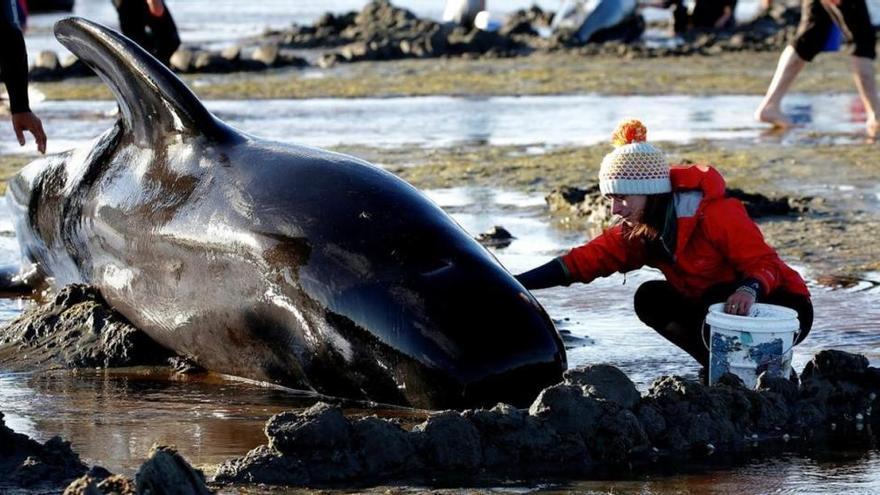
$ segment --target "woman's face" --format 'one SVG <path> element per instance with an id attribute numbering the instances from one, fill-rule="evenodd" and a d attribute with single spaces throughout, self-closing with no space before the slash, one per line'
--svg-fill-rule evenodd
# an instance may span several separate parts
<path id="1" fill-rule="evenodd" d="M 647 195 L 621 195 L 614 194 L 606 196 L 611 202 L 611 211 L 613 215 L 620 216 L 627 225 L 631 226 L 641 221 L 642 219 L 647 199 Z"/>

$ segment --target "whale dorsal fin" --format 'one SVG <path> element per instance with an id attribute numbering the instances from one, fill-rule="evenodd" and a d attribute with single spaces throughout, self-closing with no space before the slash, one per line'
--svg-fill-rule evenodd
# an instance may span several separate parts
<path id="1" fill-rule="evenodd" d="M 70 17 L 58 21 L 54 28 L 57 39 L 80 59 L 90 66 L 111 88 L 120 106 L 124 130 L 133 136 L 137 144 L 146 147 L 152 147 L 174 134 L 203 135 L 213 140 L 224 141 L 231 137 L 231 130 L 208 111 L 188 87 L 164 65 L 130 39 L 104 26 L 79 17 Z"/>

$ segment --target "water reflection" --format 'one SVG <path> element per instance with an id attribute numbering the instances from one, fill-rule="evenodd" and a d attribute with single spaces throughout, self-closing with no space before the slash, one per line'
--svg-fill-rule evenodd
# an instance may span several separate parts
<path id="1" fill-rule="evenodd" d="M 606 142 L 617 123 L 628 116 L 631 108 L 645 109 L 642 115 L 654 141 L 688 142 L 699 139 L 751 141 L 762 138 L 768 127 L 755 122 L 752 115 L 760 100 L 759 96 L 732 95 L 699 97 L 678 95 L 641 96 L 577 95 L 473 98 L 443 97 L 277 100 L 242 101 L 230 100 L 205 101 L 207 108 L 221 119 L 238 128 L 265 139 L 323 147 L 339 145 L 393 147 L 404 146 L 443 147 L 463 144 L 520 145 L 537 143 L 544 146 L 585 145 Z M 806 125 L 772 138 L 784 145 L 817 141 L 816 134 L 829 134 L 834 141 L 858 141 L 863 139 L 863 120 L 851 118 L 853 95 L 818 95 L 796 94 L 785 99 L 784 111 Z M 49 141 L 50 152 L 58 152 L 89 141 L 111 126 L 116 103 L 108 101 L 45 101 L 34 104 L 34 111 L 39 113 L 49 134 L 57 137 Z M 20 153 L 10 127 L 0 127 L 0 153 Z"/>
<path id="2" fill-rule="evenodd" d="M 55 434 L 72 442 L 73 448 L 88 464 L 100 464 L 114 472 L 131 473 L 145 458 L 153 443 L 177 445 L 183 454 L 197 464 L 216 464 L 230 457 L 240 455 L 266 441 L 261 432 L 266 420 L 274 413 L 314 404 L 315 398 L 211 377 L 204 379 L 172 380 L 167 373 L 153 373 L 149 369 L 122 373 L 79 372 L 73 375 L 65 373 L 36 375 L 12 374 L 0 375 L 0 402 L 7 426 L 43 442 Z"/>

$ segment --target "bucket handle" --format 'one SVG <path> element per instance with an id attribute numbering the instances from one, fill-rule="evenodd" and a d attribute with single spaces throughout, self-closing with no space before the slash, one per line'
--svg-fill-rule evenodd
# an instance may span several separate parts
<path id="1" fill-rule="evenodd" d="M 706 340 L 706 334 L 705 330 L 706 324 L 706 320 L 704 317 L 701 327 L 700 331 L 701 339 L 707 351 L 711 352 L 710 345 Z M 793 349 L 796 344 L 801 333 L 802 329 L 799 327 L 794 335 L 791 348 L 782 353 L 785 354 Z"/>

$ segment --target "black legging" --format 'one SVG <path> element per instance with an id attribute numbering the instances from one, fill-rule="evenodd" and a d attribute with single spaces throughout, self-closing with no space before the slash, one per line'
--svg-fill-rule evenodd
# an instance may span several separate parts
<path id="1" fill-rule="evenodd" d="M 112 0 L 117 11 L 121 30 L 123 34 L 133 40 L 163 63 L 168 66 L 170 58 L 180 45 L 180 40 L 176 25 L 166 4 L 162 17 L 157 18 L 150 13 L 145 0 Z"/>
<path id="2" fill-rule="evenodd" d="M 709 365 L 709 352 L 704 343 L 704 337 L 708 342 L 708 327 L 704 328 L 703 322 L 710 305 L 725 301 L 738 288 L 740 284 L 722 284 L 714 286 L 707 291 L 698 302 L 686 298 L 666 281 L 659 280 L 646 282 L 639 287 L 634 297 L 635 311 L 640 320 L 689 354 L 705 367 Z M 773 304 L 790 308 L 797 311 L 801 327 L 795 345 L 806 339 L 813 322 L 813 308 L 809 297 L 778 290 L 765 297 L 759 297 L 759 302 Z"/>

